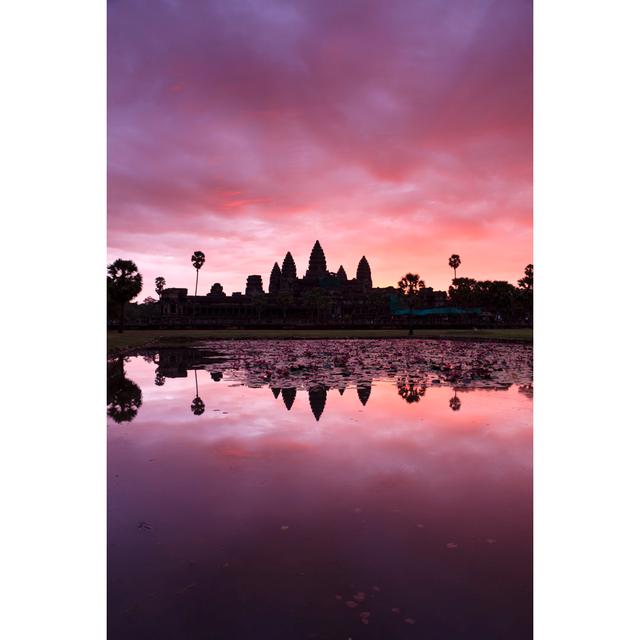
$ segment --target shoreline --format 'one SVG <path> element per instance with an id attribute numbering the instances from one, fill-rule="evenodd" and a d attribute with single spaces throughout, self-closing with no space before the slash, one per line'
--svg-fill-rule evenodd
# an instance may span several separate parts
<path id="1" fill-rule="evenodd" d="M 410 340 L 421 339 L 440 340 L 487 341 L 526 344 L 533 344 L 533 329 L 522 328 L 516 329 L 414 329 L 414 336 L 409 336 L 407 328 L 401 329 L 271 329 L 219 329 L 215 330 L 199 329 L 151 330 L 139 329 L 127 330 L 121 334 L 113 330 L 107 331 L 107 355 L 125 355 L 139 349 L 195 346 L 202 342 L 225 340 L 311 340 L 334 339 L 338 340 L 355 339 L 405 339 Z"/>

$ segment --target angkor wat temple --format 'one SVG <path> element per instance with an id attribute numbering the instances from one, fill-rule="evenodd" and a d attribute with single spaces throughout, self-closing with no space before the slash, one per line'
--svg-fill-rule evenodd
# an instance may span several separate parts
<path id="1" fill-rule="evenodd" d="M 275 262 L 271 270 L 267 291 L 265 291 L 261 274 L 247 276 L 245 292 L 226 293 L 221 283 L 215 282 L 206 295 L 189 295 L 187 288 L 166 288 L 160 296 L 159 312 L 163 324 L 224 325 L 228 326 L 252 324 L 265 325 L 301 324 L 341 325 L 372 325 L 391 321 L 390 300 L 398 291 L 392 287 L 374 287 L 370 265 L 364 255 L 359 261 L 354 278 L 349 279 L 347 272 L 341 264 L 336 272 L 328 271 L 325 253 L 317 240 L 312 249 L 305 274 L 301 278 L 291 252 L 287 252 L 281 264 Z M 428 288 L 421 292 L 421 307 L 441 307 L 446 305 L 447 292 L 438 292 Z"/>

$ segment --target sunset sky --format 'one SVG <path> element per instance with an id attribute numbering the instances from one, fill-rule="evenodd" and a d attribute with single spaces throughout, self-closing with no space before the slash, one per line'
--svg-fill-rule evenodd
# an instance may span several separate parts
<path id="1" fill-rule="evenodd" d="M 272 265 L 290 249 L 303 276 L 313 243 L 319 238 L 332 272 L 342 264 L 351 279 L 363 253 L 371 265 L 374 287 L 395 284 L 406 271 L 418 271 L 429 287 L 447 289 L 452 276 L 447 257 L 456 252 L 463 258 L 458 276 L 516 281 L 532 258 L 532 8 L 530 0 L 209 0 L 109 0 L 108 9 L 108 258 L 134 259 L 146 282 L 138 301 L 154 293 L 154 277 L 162 275 L 170 286 L 194 288 L 195 274 L 189 259 L 194 250 L 204 251 L 207 260 L 200 274 L 199 292 L 205 293 L 215 281 L 223 284 L 225 292 L 243 291 L 248 274 L 261 274 L 266 287 Z"/>

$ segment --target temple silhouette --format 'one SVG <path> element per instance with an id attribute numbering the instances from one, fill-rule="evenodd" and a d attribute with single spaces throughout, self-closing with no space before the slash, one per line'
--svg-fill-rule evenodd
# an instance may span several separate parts
<path id="1" fill-rule="evenodd" d="M 163 322 L 169 324 L 212 324 L 219 325 L 248 324 L 320 324 L 324 325 L 357 324 L 367 325 L 387 322 L 393 316 L 390 301 L 397 293 L 394 287 L 374 287 L 371 268 L 365 255 L 359 261 L 353 278 L 349 278 L 343 264 L 334 272 L 328 270 L 326 258 L 320 242 L 316 241 L 311 251 L 306 272 L 300 278 L 294 256 L 288 250 L 281 263 L 275 262 L 271 270 L 267 289 L 265 292 L 262 276 L 254 274 L 247 276 L 245 291 L 227 294 L 221 283 L 215 282 L 206 295 L 189 295 L 187 288 L 165 288 L 160 295 L 159 311 Z M 448 293 L 427 288 L 420 292 L 420 306 L 433 308 L 445 307 Z"/>

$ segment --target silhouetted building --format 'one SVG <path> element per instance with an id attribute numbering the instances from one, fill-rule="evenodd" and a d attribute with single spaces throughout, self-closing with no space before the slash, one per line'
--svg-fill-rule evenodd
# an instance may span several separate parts
<path id="1" fill-rule="evenodd" d="M 311 282 L 318 283 L 327 275 L 328 275 L 326 261 L 324 253 L 319 241 L 316 241 L 312 249 L 309 261 L 309 265 L 305 277 L 306 280 Z"/>
<path id="2" fill-rule="evenodd" d="M 246 283 L 245 293 L 235 292 L 230 296 L 224 293 L 221 283 L 215 283 L 205 296 L 191 296 L 185 288 L 167 288 L 162 291 L 156 321 L 166 324 L 179 326 L 184 324 L 233 326 L 257 323 L 264 325 L 291 325 L 320 324 L 324 326 L 399 324 L 406 319 L 396 320 L 397 311 L 392 302 L 398 291 L 393 287 L 373 287 L 371 267 L 366 257 L 362 256 L 357 266 L 355 278 L 349 279 L 343 264 L 335 272 L 329 271 L 325 254 L 320 242 L 316 241 L 312 248 L 305 276 L 299 279 L 293 255 L 288 250 L 281 265 L 274 263 L 269 276 L 268 294 L 264 292 L 262 275 L 248 275 Z M 419 305 L 423 308 L 447 307 L 447 294 L 428 288 L 421 292 Z"/>
<path id="3" fill-rule="evenodd" d="M 357 268 L 356 276 L 356 280 L 362 284 L 365 289 L 372 289 L 372 281 L 371 270 L 368 262 L 365 256 L 363 256 L 360 261 Z"/>
<path id="4" fill-rule="evenodd" d="M 275 262 L 270 275 L 269 286 L 268 294 L 275 294 L 279 293 L 280 289 L 280 284 L 282 275 L 281 270 L 277 262 Z"/>
<path id="5" fill-rule="evenodd" d="M 280 290 L 290 290 L 293 286 L 297 278 L 297 272 L 294 260 L 290 252 L 287 252 L 283 261 L 281 272 Z"/>
<path id="6" fill-rule="evenodd" d="M 245 295 L 250 296 L 260 295 L 264 294 L 262 279 L 261 275 L 250 275 L 247 279 L 246 287 L 245 291 Z"/>

